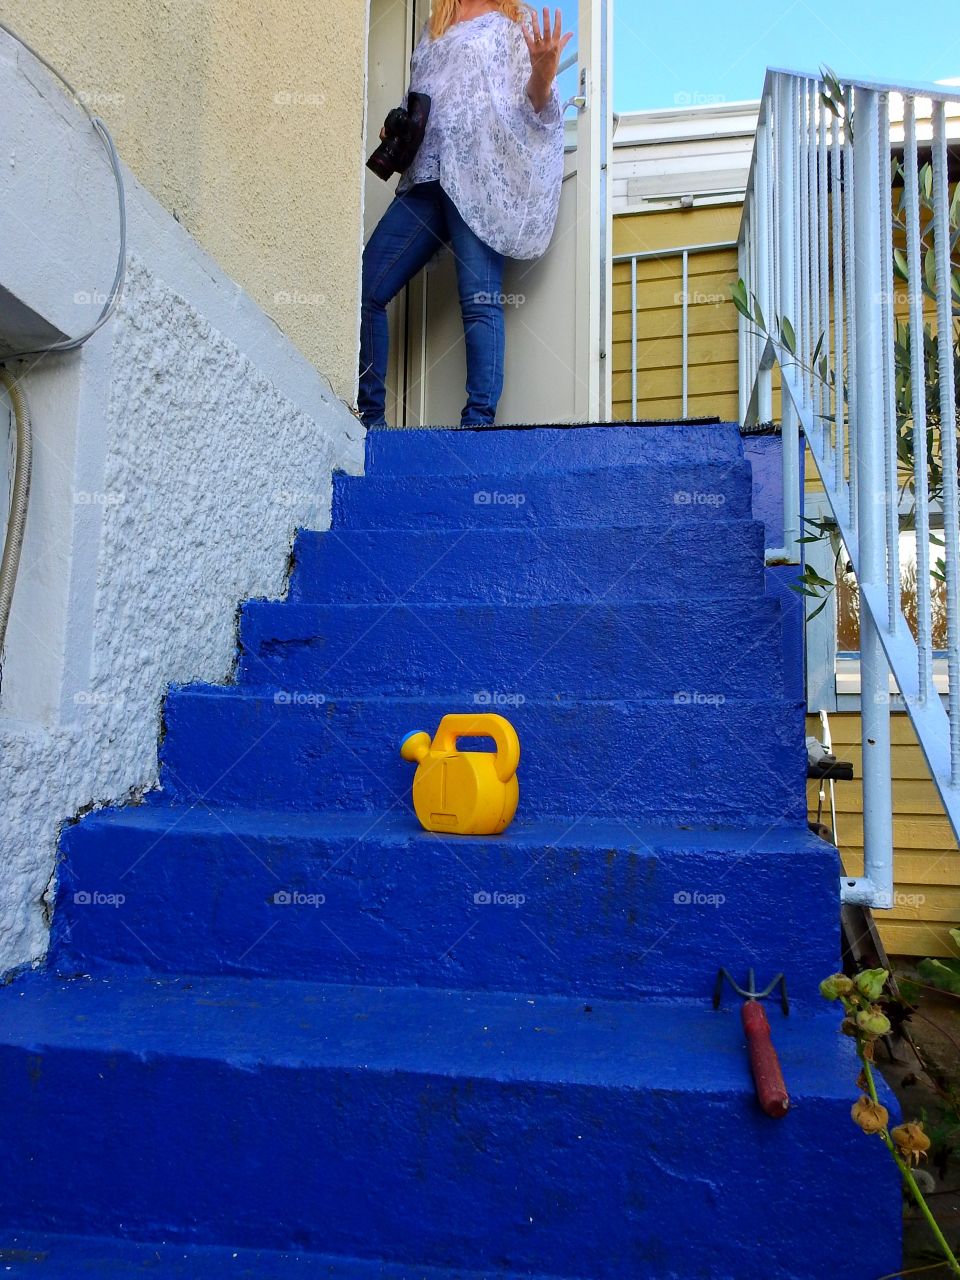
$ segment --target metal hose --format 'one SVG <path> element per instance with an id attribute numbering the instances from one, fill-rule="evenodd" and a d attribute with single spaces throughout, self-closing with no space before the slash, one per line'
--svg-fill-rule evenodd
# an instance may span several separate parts
<path id="1" fill-rule="evenodd" d="M 0 566 L 0 650 L 4 642 L 22 550 L 28 505 L 32 459 L 32 426 L 26 397 L 18 381 L 5 369 L 0 366 L 0 383 L 7 390 L 13 409 L 16 427 L 16 456 L 14 478 L 6 534 Z"/>

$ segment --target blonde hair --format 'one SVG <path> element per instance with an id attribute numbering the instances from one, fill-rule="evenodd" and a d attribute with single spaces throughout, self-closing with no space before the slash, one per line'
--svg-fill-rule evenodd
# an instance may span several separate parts
<path id="1" fill-rule="evenodd" d="M 453 23 L 461 0 L 433 0 L 429 22 L 429 30 L 432 40 L 443 36 Z M 531 10 L 531 6 L 520 0 L 496 0 L 498 10 L 513 21 L 522 22 Z"/>

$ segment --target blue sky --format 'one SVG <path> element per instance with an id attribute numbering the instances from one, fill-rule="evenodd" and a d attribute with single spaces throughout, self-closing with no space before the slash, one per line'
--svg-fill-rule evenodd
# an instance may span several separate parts
<path id="1" fill-rule="evenodd" d="M 892 80 L 927 81 L 960 75 L 960 6 L 956 0 L 927 0 L 923 4 L 845 2 L 841 0 L 737 0 L 732 4 L 693 0 L 653 3 L 648 0 L 612 0 L 614 19 L 614 109 L 619 112 L 723 100 L 758 99 L 768 64 L 813 71 L 825 62 L 841 75 L 872 75 Z"/>

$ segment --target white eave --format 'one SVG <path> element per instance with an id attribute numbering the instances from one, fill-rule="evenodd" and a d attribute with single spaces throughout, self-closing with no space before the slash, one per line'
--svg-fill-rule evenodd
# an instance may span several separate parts
<path id="1" fill-rule="evenodd" d="M 620 114 L 614 139 L 612 208 L 615 214 L 650 212 L 741 202 L 746 187 L 759 109 L 758 101 L 706 103 Z"/>

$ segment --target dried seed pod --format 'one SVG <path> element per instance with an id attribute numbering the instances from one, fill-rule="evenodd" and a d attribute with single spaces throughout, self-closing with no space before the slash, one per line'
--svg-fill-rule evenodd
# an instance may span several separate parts
<path id="1" fill-rule="evenodd" d="M 885 1107 L 863 1094 L 851 1108 L 851 1116 L 855 1123 L 867 1134 L 876 1134 L 885 1129 L 889 1119 L 889 1113 Z"/>
<path id="2" fill-rule="evenodd" d="M 917 1122 L 908 1122 L 893 1129 L 890 1136 L 907 1163 L 917 1164 L 921 1158 L 925 1158 L 931 1145 L 931 1140 L 924 1130 L 921 1124 Z"/>

